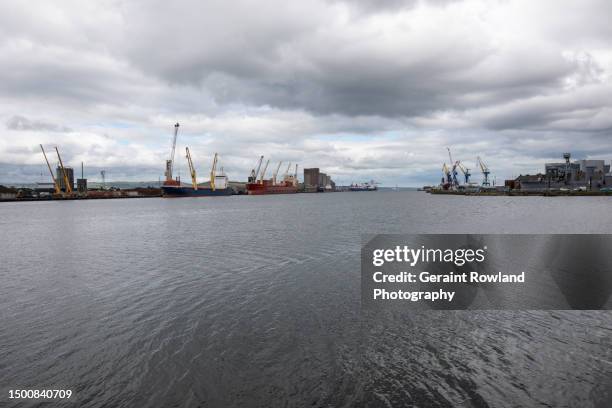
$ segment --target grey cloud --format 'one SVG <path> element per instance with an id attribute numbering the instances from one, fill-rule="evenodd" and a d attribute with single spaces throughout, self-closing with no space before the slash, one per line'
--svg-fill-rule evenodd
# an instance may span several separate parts
<path id="1" fill-rule="evenodd" d="M 10 118 L 6 123 L 7 129 L 21 131 L 37 131 L 60 132 L 70 132 L 73 130 L 66 126 L 40 120 L 32 120 L 27 118 L 23 116 L 15 115 Z"/>
<path id="2" fill-rule="evenodd" d="M 60 145 L 65 156 L 114 164 L 133 163 L 133 170 L 148 174 L 147 166 L 159 161 L 161 174 L 172 125 L 178 119 L 185 128 L 179 142 L 193 146 L 201 166 L 207 166 L 211 151 L 219 151 L 226 167 L 237 175 L 245 174 L 259 154 L 333 169 L 346 177 L 365 178 L 370 172 L 393 181 L 436 175 L 446 158 L 445 145 L 456 146 L 457 154 L 472 160 L 478 154 L 487 156 L 500 174 L 509 174 L 513 168 L 532 167 L 542 158 L 557 157 L 559 149 L 570 149 L 580 154 L 612 156 L 612 146 L 607 142 L 612 128 L 612 91 L 610 83 L 610 2 L 596 0 L 581 2 L 534 2 L 528 6 L 513 1 L 485 2 L 394 0 L 379 2 L 373 0 L 292 2 L 273 0 L 255 3 L 248 1 L 142 1 L 118 2 L 111 0 L 100 3 L 86 2 L 65 3 L 41 2 L 34 8 L 15 2 L 0 3 L 0 104 L 8 138 L 19 134 L 21 147 L 0 143 L 0 160 L 17 164 L 34 151 L 44 133 L 46 142 Z M 93 147 L 86 146 L 76 138 L 87 138 Z M 109 140 L 95 139 L 107 132 Z M 386 142 L 396 136 L 398 143 Z M 351 141 L 356 134 L 364 139 Z"/>

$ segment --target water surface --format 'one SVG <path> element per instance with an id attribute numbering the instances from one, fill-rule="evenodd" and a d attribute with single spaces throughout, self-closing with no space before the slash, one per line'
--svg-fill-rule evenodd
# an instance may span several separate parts
<path id="1" fill-rule="evenodd" d="M 482 197 L 434 196 L 419 192 L 363 192 L 272 196 L 8 203 L 0 204 L 0 328 L 0 401 L 6 401 L 7 388 L 64 387 L 74 389 L 79 406 L 326 407 L 372 406 L 465 407 L 510 406 L 601 407 L 612 386 L 612 312 L 429 312 L 371 317 L 360 313 L 360 246 L 362 234 L 388 233 L 608 233 L 612 220 L 612 200 L 607 197 Z"/>

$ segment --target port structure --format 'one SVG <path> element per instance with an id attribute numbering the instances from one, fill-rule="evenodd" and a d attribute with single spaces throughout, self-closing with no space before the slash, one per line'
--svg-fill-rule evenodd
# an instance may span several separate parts
<path id="1" fill-rule="evenodd" d="M 261 175 L 259 179 L 259 184 L 263 184 L 263 182 L 267 168 L 269 164 L 270 160 L 267 160 L 267 161 L 262 171 L 261 170 Z M 263 156 L 262 157 L 263 159 Z"/>
<path id="2" fill-rule="evenodd" d="M 469 168 L 461 160 L 453 160 L 451 149 L 447 147 L 448 156 L 450 163 L 443 163 L 442 169 L 443 175 L 441 182 L 441 188 L 444 190 L 463 190 L 468 189 L 472 190 L 476 187 L 476 183 L 471 182 L 471 177 L 472 175 Z M 489 168 L 479 156 L 476 157 L 476 166 L 479 167 L 482 172 L 483 176 L 481 187 L 489 187 L 491 184 L 489 176 L 490 172 Z M 460 170 L 463 176 L 463 184 L 459 181 L 458 174 Z"/>
<path id="3" fill-rule="evenodd" d="M 259 157 L 258 165 L 250 171 L 252 172 L 248 178 L 248 182 L 250 183 L 254 183 L 257 182 L 257 177 L 261 167 L 264 157 L 263 155 Z"/>
<path id="4" fill-rule="evenodd" d="M 40 147 L 49 170 L 53 183 L 55 192 L 54 194 L 58 196 L 62 195 L 62 192 L 58 182 L 54 175 L 51 167 L 46 154 L 44 148 L 42 144 L 40 144 Z"/>
<path id="5" fill-rule="evenodd" d="M 490 186 L 489 176 L 490 172 L 489 167 L 484 163 L 480 157 L 479 155 L 477 158 L 477 163 L 481 170 L 483 174 L 483 179 L 482 186 Z"/>
<path id="6" fill-rule="evenodd" d="M 275 172 L 273 174 L 273 185 L 277 185 L 277 179 L 278 173 L 282 164 L 282 161 L 280 161 Z"/>
<path id="7" fill-rule="evenodd" d="M 459 161 L 458 160 L 457 164 L 462 173 L 463 173 L 464 177 L 465 184 L 468 185 L 470 181 L 470 177 L 471 175 L 469 168 L 467 168 L 464 164 Z"/>
<path id="8" fill-rule="evenodd" d="M 290 161 L 289 163 L 283 177 L 284 180 L 286 180 L 289 174 L 289 173 L 291 166 L 292 163 Z"/>
<path id="9" fill-rule="evenodd" d="M 442 185 L 446 185 L 446 189 L 450 187 L 452 183 L 452 176 L 449 168 L 446 163 L 443 163 L 442 171 L 443 171 Z"/>
<path id="10" fill-rule="evenodd" d="M 214 156 L 210 174 L 210 186 L 212 191 L 216 190 L 215 180 L 216 176 L 216 172 L 218 160 L 218 154 L 216 153 L 215 152 Z"/>
<path id="11" fill-rule="evenodd" d="M 173 169 L 177 138 L 179 126 L 179 123 L 177 122 L 174 127 L 174 133 L 170 157 L 166 162 L 165 181 L 166 184 L 175 184 L 179 182 L 177 179 L 176 182 L 173 178 Z"/>
<path id="12" fill-rule="evenodd" d="M 57 145 L 55 148 L 58 158 L 63 177 L 64 181 L 65 188 L 65 192 L 67 195 L 71 195 L 73 191 L 65 168 L 62 161 Z"/>
<path id="13" fill-rule="evenodd" d="M 451 186 L 456 189 L 459 185 L 460 184 L 457 177 L 458 175 L 457 168 L 459 164 L 459 162 L 457 161 L 453 161 L 451 151 L 449 147 L 447 147 L 448 154 L 449 156 L 450 164 L 452 167 L 450 174 L 451 172 L 451 180 L 449 180 L 449 183 L 451 183 Z"/>
<path id="14" fill-rule="evenodd" d="M 188 147 L 186 147 L 186 156 L 188 163 L 190 173 L 192 181 L 192 185 L 194 190 L 197 190 L 198 188 L 196 171 L 191 157 L 190 152 Z"/>

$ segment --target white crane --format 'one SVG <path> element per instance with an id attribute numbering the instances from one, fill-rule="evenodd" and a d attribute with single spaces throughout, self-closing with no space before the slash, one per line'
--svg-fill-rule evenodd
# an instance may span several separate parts
<path id="1" fill-rule="evenodd" d="M 166 162 L 166 170 L 165 174 L 166 178 L 166 181 L 172 181 L 173 179 L 173 166 L 175 154 L 176 144 L 178 131 L 179 127 L 179 123 L 177 122 L 174 127 L 174 133 L 170 157 Z"/>
<path id="2" fill-rule="evenodd" d="M 276 185 L 277 183 L 277 179 L 278 173 L 282 164 L 282 161 L 280 161 L 275 172 L 273 174 L 273 184 Z"/>
<path id="3" fill-rule="evenodd" d="M 265 173 L 269 164 L 270 160 L 267 160 L 267 161 L 261 173 L 261 175 L 259 181 L 260 184 L 263 184 L 263 180 L 264 180 Z"/>

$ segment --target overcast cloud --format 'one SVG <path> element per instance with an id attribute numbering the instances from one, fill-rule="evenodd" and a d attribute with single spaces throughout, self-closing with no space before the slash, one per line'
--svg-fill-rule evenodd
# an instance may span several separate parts
<path id="1" fill-rule="evenodd" d="M 244 180 L 261 153 L 269 158 L 322 169 L 342 183 L 375 179 L 386 185 L 420 185 L 438 182 L 448 145 L 455 157 L 474 169 L 476 156 L 483 157 L 498 179 L 541 170 L 544 161 L 557 160 L 565 150 L 577 157 L 612 159 L 612 1 L 371 1 L 191 1 L 6 1 L 0 4 L 0 182 L 46 181 L 39 144 L 62 149 L 64 161 L 76 166 L 84 160 L 89 179 L 99 179 L 98 170 L 104 167 L 111 178 L 126 180 L 157 180 L 162 174 L 175 121 L 180 123 L 178 159 L 184 175 L 184 145 L 188 145 L 201 174 L 206 174 L 215 151 L 232 180 Z"/>

